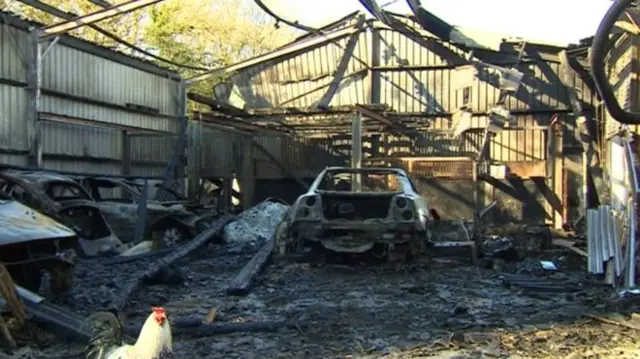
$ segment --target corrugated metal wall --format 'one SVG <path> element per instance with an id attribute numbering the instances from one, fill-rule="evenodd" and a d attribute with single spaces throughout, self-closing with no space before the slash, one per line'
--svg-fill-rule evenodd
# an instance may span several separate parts
<path id="1" fill-rule="evenodd" d="M 420 119 L 429 126 L 423 132 L 430 146 L 409 148 L 392 145 L 391 152 L 409 152 L 413 155 L 448 156 L 473 156 L 479 148 L 481 135 L 471 131 L 460 139 L 454 138 L 449 116 L 463 104 L 463 89 L 458 89 L 460 78 L 455 65 L 465 62 L 465 52 L 434 38 L 413 40 L 398 31 L 382 27 L 375 22 L 366 31 L 306 51 L 239 71 L 232 80 L 246 108 L 266 108 L 281 107 L 313 108 L 327 98 L 334 77 L 339 79 L 335 94 L 327 106 L 340 106 L 367 103 L 388 105 L 393 111 Z M 516 115 L 518 130 L 506 130 L 491 139 L 490 158 L 499 162 L 522 161 L 538 161 L 546 159 L 546 142 L 545 127 L 549 125 L 554 112 L 566 113 L 570 111 L 566 90 L 560 78 L 559 48 L 534 45 L 527 47 L 526 56 L 531 59 L 517 66 L 525 74 L 519 91 L 507 99 L 507 107 Z M 499 99 L 498 77 L 484 75 L 473 84 L 469 100 L 475 113 L 473 127 L 484 127 L 487 120 L 485 115 Z M 566 147 L 577 147 L 576 128 L 573 117 L 563 116 L 567 134 L 564 138 Z M 507 61 L 516 61 L 517 53 L 513 44 L 505 43 L 504 53 L 490 56 Z M 578 95 L 588 103 L 592 103 L 590 90 L 580 91 Z M 276 152 L 283 151 L 282 156 L 287 156 L 287 149 L 274 148 Z M 576 78 L 577 87 L 587 88 Z M 343 60 L 345 53 L 348 59 L 346 68 Z M 402 137 L 394 140 L 401 142 L 409 139 Z"/>
<path id="2" fill-rule="evenodd" d="M 42 88 L 41 111 L 58 115 L 158 131 L 174 134 L 179 126 L 176 117 L 184 115 L 180 95 L 181 80 L 177 74 L 153 65 L 74 38 L 63 36 L 46 54 L 42 63 Z M 24 165 L 29 148 L 27 111 L 29 103 L 29 94 L 26 90 L 27 78 L 28 23 L 1 12 L 0 31 L 0 152 L 15 154 L 5 158 L 8 164 Z M 116 174 L 121 172 L 123 153 L 123 133 L 120 129 L 42 121 L 43 167 L 60 170 Z M 132 157 L 137 157 L 138 162 L 147 161 L 156 165 L 136 167 L 134 158 L 131 172 L 143 174 L 161 174 L 167 160 L 167 152 L 172 150 L 173 142 L 133 139 L 131 143 Z"/>
<path id="3" fill-rule="evenodd" d="M 323 169 L 327 166 L 335 166 L 344 165 L 344 162 L 337 156 L 328 151 L 328 141 L 320 141 L 308 138 L 295 138 L 273 135 L 261 135 L 254 139 L 275 157 L 280 159 L 280 162 L 298 176 L 302 178 L 313 178 Z M 278 165 L 274 163 L 269 157 L 259 151 L 256 151 L 255 159 L 256 169 L 256 176 L 260 179 L 277 179 L 289 176 L 282 171 Z"/>
<path id="4" fill-rule="evenodd" d="M 290 107 L 306 108 L 315 107 L 319 105 L 332 106 L 348 105 L 367 101 L 365 89 L 368 61 L 367 33 L 359 32 L 353 35 L 286 59 L 275 60 L 238 73 L 232 80 L 245 102 L 246 108 Z M 327 93 L 335 90 L 335 95 L 327 98 Z M 325 103 L 326 98 L 331 100 Z"/>

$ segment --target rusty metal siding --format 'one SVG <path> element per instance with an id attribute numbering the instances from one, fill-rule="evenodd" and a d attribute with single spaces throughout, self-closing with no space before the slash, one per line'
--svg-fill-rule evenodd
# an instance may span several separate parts
<path id="1" fill-rule="evenodd" d="M 242 136 L 226 131 L 209 127 L 204 125 L 202 129 L 201 146 L 201 165 L 203 177 L 218 177 L 229 178 L 233 177 L 234 173 L 239 171 L 239 164 L 242 158 L 241 155 Z"/>
<path id="2" fill-rule="evenodd" d="M 330 106 L 338 106 L 366 102 L 366 82 L 368 51 L 366 34 L 361 32 L 353 35 L 353 40 L 349 37 L 341 39 L 306 52 L 284 59 L 275 60 L 240 72 L 232 80 L 238 87 L 239 92 L 246 103 L 246 108 L 285 107 L 297 107 L 304 108 L 316 106 L 324 99 L 330 97 L 326 94 L 335 89 L 335 93 L 328 104 Z M 344 68 L 340 68 L 341 61 L 347 50 L 352 48 L 352 55 Z"/>
<path id="3" fill-rule="evenodd" d="M 8 85 L 0 84 L 0 148 L 4 149 L 21 150 L 28 150 L 28 145 L 26 113 L 28 100 L 26 91 L 22 88 Z"/>
<path id="4" fill-rule="evenodd" d="M 41 111 L 66 116 L 80 118 L 90 120 L 97 120 L 121 125 L 132 126 L 166 132 L 176 132 L 178 125 L 178 121 L 174 118 L 163 118 L 152 115 L 131 112 L 119 109 L 90 104 L 62 98 L 54 96 L 44 95 L 41 99 Z"/>
<path id="5" fill-rule="evenodd" d="M 256 178 L 261 179 L 277 179 L 285 176 L 278 165 L 274 163 L 261 151 L 254 151 L 255 158 Z M 282 144 L 281 137 L 276 135 L 262 135 L 255 137 L 255 141 L 265 148 L 268 152 L 274 156 L 282 163 L 283 159 L 282 152 Z"/>
<path id="6" fill-rule="evenodd" d="M 114 163 L 102 163 L 86 160 L 74 160 L 74 161 L 44 158 L 43 161 L 43 168 L 55 171 L 64 171 L 80 173 L 112 174 L 116 175 L 121 173 L 121 168 L 120 164 Z"/>
<path id="7" fill-rule="evenodd" d="M 129 135 L 130 157 L 131 163 L 140 162 L 145 162 L 158 164 L 161 163 L 168 163 L 172 156 L 176 140 L 176 136 L 171 135 L 153 134 L 150 135 L 144 134 Z"/>
<path id="8" fill-rule="evenodd" d="M 397 31 L 389 29 L 376 29 L 379 35 L 380 43 L 378 58 L 373 61 L 381 66 L 391 66 L 395 67 L 402 66 L 442 66 L 450 64 L 450 60 L 461 60 L 464 56 L 464 52 L 442 41 L 432 38 L 428 38 L 421 39 L 419 43 Z"/>
<path id="9" fill-rule="evenodd" d="M 286 167 L 298 176 L 305 178 L 310 178 L 314 177 L 323 169 L 327 166 L 343 165 L 344 164 L 339 158 L 328 151 L 331 143 L 327 140 L 322 140 L 306 138 L 295 138 L 273 135 L 261 135 L 254 139 L 274 156 Z M 255 151 L 256 167 L 256 177 L 262 179 L 275 179 L 288 177 L 288 175 L 282 172 L 279 166 L 260 151 Z"/>
<path id="10" fill-rule="evenodd" d="M 640 42 L 634 37 L 623 34 L 621 38 L 615 43 L 606 61 L 607 70 L 610 84 L 619 103 L 622 108 L 627 111 L 637 112 L 639 106 L 638 91 L 639 84 L 637 79 L 638 67 Z M 616 134 L 620 127 L 620 123 L 611 117 L 608 111 L 605 110 L 605 136 L 610 137 Z M 630 129 L 636 134 L 640 133 L 640 126 L 636 125 L 629 125 Z"/>
<path id="11" fill-rule="evenodd" d="M 428 114 L 451 113 L 463 105 L 462 90 L 455 88 L 456 69 L 432 69 L 427 70 L 380 71 L 380 102 L 390 105 L 392 109 L 401 112 L 423 113 Z M 559 64 L 546 62 L 522 65 L 518 68 L 524 72 L 523 81 L 520 88 L 516 94 L 509 96 L 507 104 L 511 110 L 529 111 L 544 110 L 563 110 L 567 109 L 568 100 L 565 89 L 558 77 L 559 69 Z M 500 92 L 495 83 L 478 79 L 472 88 L 470 101 L 472 108 L 475 112 L 488 112 L 498 100 Z M 428 63 L 422 66 L 437 66 L 443 60 L 429 57 L 435 64 Z"/>
<path id="12" fill-rule="evenodd" d="M 4 15 L 0 15 L 0 79 L 9 80 L 20 82 L 26 82 L 27 73 L 26 64 L 23 57 L 26 53 L 24 47 L 27 42 L 27 33 L 4 23 L 3 20 Z"/>
<path id="13" fill-rule="evenodd" d="M 122 156 L 122 143 L 120 131 L 96 127 L 76 125 L 44 121 L 42 123 L 43 138 L 42 139 L 43 153 L 48 154 L 58 154 L 68 156 L 76 156 L 80 158 L 85 158 L 121 160 Z"/>
<path id="14" fill-rule="evenodd" d="M 548 125 L 551 115 L 527 115 L 525 116 L 517 116 L 517 127 L 525 129 L 519 130 L 506 130 L 493 137 L 490 144 L 490 153 L 491 159 L 500 162 L 527 161 L 546 160 L 546 130 L 539 127 Z"/>
<path id="15" fill-rule="evenodd" d="M 124 65 L 107 59 L 60 44 L 56 44 L 43 59 L 42 68 L 42 88 L 72 95 L 124 106 L 129 103 L 159 110 L 160 114 L 173 116 L 177 114 L 177 101 L 179 82 Z M 147 121 L 136 120 L 134 125 L 145 128 L 151 124 Z"/>

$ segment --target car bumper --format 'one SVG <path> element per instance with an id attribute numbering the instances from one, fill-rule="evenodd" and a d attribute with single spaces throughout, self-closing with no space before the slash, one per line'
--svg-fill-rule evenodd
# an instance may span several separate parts
<path id="1" fill-rule="evenodd" d="M 319 242 L 326 248 L 334 251 L 360 253 L 371 249 L 376 243 L 395 244 L 400 244 L 408 242 L 418 234 L 426 230 L 425 226 L 419 222 L 357 221 L 324 221 L 320 222 L 306 221 L 292 223 L 289 229 L 289 236 L 312 242 Z"/>

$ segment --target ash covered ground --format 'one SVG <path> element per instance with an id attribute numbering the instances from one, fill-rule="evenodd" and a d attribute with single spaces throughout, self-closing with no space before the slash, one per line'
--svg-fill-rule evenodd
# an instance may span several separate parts
<path id="1" fill-rule="evenodd" d="M 177 331 L 174 335 L 174 349 L 177 358 L 402 358 L 475 358 L 486 357 L 509 358 L 634 358 L 639 349 L 635 339 L 640 329 L 634 318 L 621 317 L 636 310 L 635 299 L 621 299 L 611 289 L 587 278 L 583 261 L 574 254 L 557 250 L 546 251 L 515 263 L 495 261 L 485 265 L 472 265 L 464 260 L 425 258 L 404 265 L 363 263 L 335 264 L 311 264 L 277 259 L 259 276 L 251 293 L 244 298 L 226 295 L 226 287 L 260 247 L 260 240 L 228 244 L 212 244 L 179 262 L 177 266 L 183 274 L 183 282 L 175 285 L 145 285 L 132 297 L 125 309 L 128 324 L 141 323 L 148 314 L 150 304 L 162 304 L 173 318 L 203 318 L 215 307 L 217 323 L 242 322 L 287 321 L 293 325 L 271 332 L 222 334 L 203 337 Z M 109 258 L 80 261 L 75 270 L 75 286 L 64 305 L 84 315 L 106 308 L 118 297 L 124 283 L 157 259 L 141 259 L 131 263 L 112 265 Z M 37 354 L 58 357 L 83 350 L 82 346 L 54 343 Z M 539 260 L 552 260 L 559 269 L 553 272 L 542 270 Z M 507 287 L 504 281 L 509 278 L 521 278 L 513 283 Z"/>

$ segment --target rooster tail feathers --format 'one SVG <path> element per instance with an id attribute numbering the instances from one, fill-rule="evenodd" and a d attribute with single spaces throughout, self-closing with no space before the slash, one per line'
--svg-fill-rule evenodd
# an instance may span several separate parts
<path id="1" fill-rule="evenodd" d="M 110 311 L 96 312 L 87 318 L 91 329 L 91 337 L 87 346 L 85 349 L 85 355 L 86 359 L 98 359 L 102 358 L 106 355 L 110 348 L 122 345 L 123 341 L 123 326 L 117 315 Z"/>

